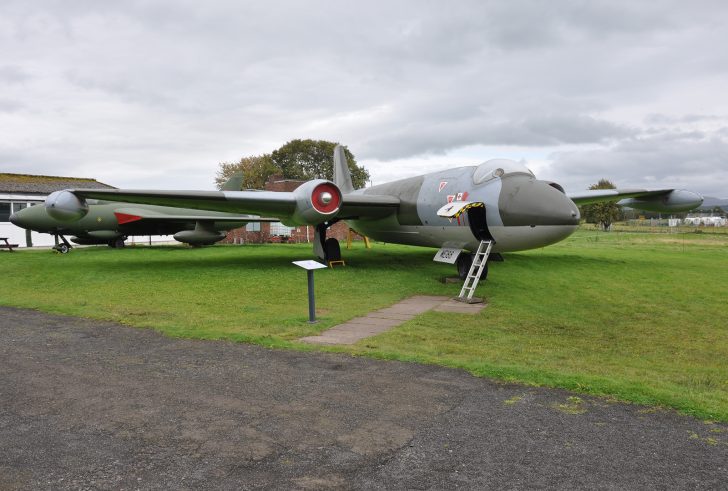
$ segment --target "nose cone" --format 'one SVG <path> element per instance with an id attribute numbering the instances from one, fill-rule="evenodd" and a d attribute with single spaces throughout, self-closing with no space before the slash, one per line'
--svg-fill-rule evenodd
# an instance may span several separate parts
<path id="1" fill-rule="evenodd" d="M 520 176 L 514 176 L 503 180 L 499 203 L 501 217 L 505 226 L 575 226 L 579 224 L 580 215 L 577 207 L 564 193 L 552 186 L 547 182 Z"/>
<path id="2" fill-rule="evenodd" d="M 49 218 L 45 212 L 43 206 L 39 205 L 35 205 L 18 211 L 12 214 L 9 219 L 13 224 L 22 228 L 40 231 L 46 230 L 50 228 L 52 224 L 49 223 Z"/>
<path id="3" fill-rule="evenodd" d="M 12 214 L 9 218 L 10 222 L 15 225 L 22 228 L 29 228 L 28 219 L 28 213 L 29 208 L 25 208 L 19 211 Z"/>

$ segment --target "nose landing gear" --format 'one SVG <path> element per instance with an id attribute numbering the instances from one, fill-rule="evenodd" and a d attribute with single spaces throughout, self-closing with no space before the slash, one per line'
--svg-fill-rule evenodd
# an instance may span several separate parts
<path id="1" fill-rule="evenodd" d="M 62 254 L 67 254 L 72 248 L 72 246 L 63 235 L 59 234 L 55 234 L 55 244 L 52 249 Z M 63 242 L 58 242 L 60 237 L 60 240 Z"/>

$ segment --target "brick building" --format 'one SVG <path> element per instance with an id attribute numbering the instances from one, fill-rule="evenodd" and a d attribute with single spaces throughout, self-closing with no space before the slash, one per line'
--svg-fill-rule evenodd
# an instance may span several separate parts
<path id="1" fill-rule="evenodd" d="M 288 227 L 278 222 L 272 223 L 250 223 L 244 228 L 230 230 L 225 239 L 220 243 L 230 243 L 234 244 L 282 242 L 291 243 L 307 243 L 313 241 L 315 233 L 314 226 L 306 226 Z M 281 176 L 271 176 L 266 183 L 264 189 L 268 191 L 291 192 L 307 181 L 286 179 Z M 349 228 L 344 222 L 338 222 L 328 229 L 327 237 L 333 237 L 342 242 L 346 242 Z M 361 240 L 361 236 L 354 234 L 354 240 Z"/>

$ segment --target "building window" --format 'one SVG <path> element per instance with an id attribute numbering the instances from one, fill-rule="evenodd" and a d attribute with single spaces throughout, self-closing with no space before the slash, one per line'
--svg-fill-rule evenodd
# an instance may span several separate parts
<path id="1" fill-rule="evenodd" d="M 279 222 L 274 222 L 270 224 L 270 235 L 286 236 L 285 237 L 291 236 L 292 227 L 288 227 L 284 225 Z"/>
<path id="2" fill-rule="evenodd" d="M 27 207 L 29 203 L 23 202 L 13 202 L 12 205 L 12 212 L 15 213 Z"/>
<path id="3" fill-rule="evenodd" d="M 251 232 L 260 232 L 261 230 L 260 222 L 248 222 L 245 227 L 246 231 Z"/>
<path id="4" fill-rule="evenodd" d="M 0 222 L 9 222 L 9 217 L 11 213 L 11 203 L 7 202 L 0 202 Z"/>

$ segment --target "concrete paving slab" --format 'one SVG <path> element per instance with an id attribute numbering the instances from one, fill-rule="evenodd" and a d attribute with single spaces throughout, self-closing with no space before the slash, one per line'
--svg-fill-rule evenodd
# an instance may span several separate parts
<path id="1" fill-rule="evenodd" d="M 398 319 L 392 319 L 377 317 L 359 317 L 350 320 L 346 323 L 351 324 L 358 324 L 370 326 L 384 326 L 391 327 L 402 324 L 404 322 L 410 319 L 406 319 L 405 321 Z"/>
<path id="2" fill-rule="evenodd" d="M 398 303 L 407 305 L 410 304 L 419 304 L 428 305 L 437 304 L 449 298 L 445 296 L 434 296 L 420 295 L 416 295 L 403 300 Z"/>
<path id="3" fill-rule="evenodd" d="M 434 305 L 425 307 L 420 305 L 404 305 L 394 304 L 396 305 L 387 308 L 381 309 L 375 312 L 386 314 L 395 314 L 414 315 L 418 315 L 432 309 Z"/>
<path id="4" fill-rule="evenodd" d="M 392 326 L 380 326 L 348 323 L 347 324 L 341 325 L 339 329 L 326 331 L 324 335 L 333 336 L 357 338 L 362 338 L 390 330 Z"/>
<path id="5" fill-rule="evenodd" d="M 432 310 L 439 312 L 447 312 L 469 314 L 473 315 L 482 311 L 487 305 L 487 303 L 472 303 L 472 304 L 460 302 L 454 299 L 449 299 L 436 307 Z"/>
<path id="6" fill-rule="evenodd" d="M 437 310 L 444 305 L 442 312 L 469 313 L 477 313 L 482 309 L 482 305 L 464 304 L 443 296 L 426 296 L 422 295 L 408 298 L 390 307 L 376 311 L 365 316 L 352 319 L 323 332 L 317 336 L 308 336 L 299 340 L 303 342 L 315 344 L 353 344 L 361 340 L 387 331 L 429 310 Z"/>
<path id="7" fill-rule="evenodd" d="M 372 312 L 364 317 L 373 318 L 389 319 L 398 320 L 404 322 L 410 320 L 416 316 L 412 314 L 396 314 L 390 313 Z"/>

